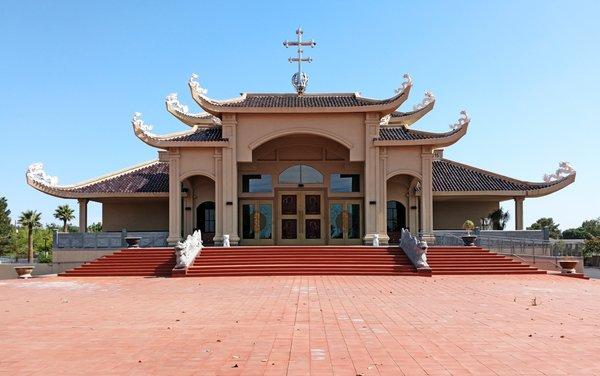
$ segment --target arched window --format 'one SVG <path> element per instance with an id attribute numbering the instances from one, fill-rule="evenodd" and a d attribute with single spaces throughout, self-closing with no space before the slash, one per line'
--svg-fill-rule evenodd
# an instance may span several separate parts
<path id="1" fill-rule="evenodd" d="M 282 172 L 279 176 L 279 183 L 284 184 L 323 184 L 323 175 L 318 171 L 312 167 L 307 165 L 296 165 L 288 168 Z"/>

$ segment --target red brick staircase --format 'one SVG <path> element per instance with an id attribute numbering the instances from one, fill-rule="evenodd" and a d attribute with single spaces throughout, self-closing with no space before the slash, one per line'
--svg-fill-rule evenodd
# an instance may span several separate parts
<path id="1" fill-rule="evenodd" d="M 479 247 L 457 247 L 433 246 L 428 248 L 427 259 L 432 271 L 432 275 L 462 275 L 489 274 L 546 274 L 546 271 L 540 270 L 506 256 L 500 255 Z"/>
<path id="2" fill-rule="evenodd" d="M 89 263 L 86 263 L 72 270 L 67 271 L 58 275 L 67 277 L 74 276 L 171 276 L 171 272 L 175 265 L 175 256 L 173 248 L 139 248 L 135 249 L 129 248 L 102 257 Z"/>
<path id="3" fill-rule="evenodd" d="M 309 246 L 247 247 L 242 246 L 228 248 L 216 247 L 206 248 L 197 256 L 193 265 L 188 268 L 187 273 L 188 277 L 215 276 L 314 275 L 418 275 L 415 268 L 407 257 L 398 247 L 380 248 L 361 246 Z"/>

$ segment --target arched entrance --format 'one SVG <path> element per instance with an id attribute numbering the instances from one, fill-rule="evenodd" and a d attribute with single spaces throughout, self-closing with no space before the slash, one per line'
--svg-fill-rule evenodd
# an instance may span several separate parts
<path id="1" fill-rule="evenodd" d="M 350 162 L 349 147 L 327 137 L 311 134 L 296 134 L 278 137 L 265 142 L 252 150 L 252 163 L 238 163 L 239 186 L 239 222 L 241 244 L 287 244 L 291 245 L 314 244 L 361 244 L 363 235 L 363 212 L 362 207 L 364 199 L 363 162 Z"/>
<path id="2" fill-rule="evenodd" d="M 206 201 L 197 206 L 196 211 L 196 226 L 195 230 L 200 230 L 202 235 L 203 243 L 206 245 L 210 245 L 214 244 L 213 239 L 215 235 L 216 225 L 216 218 L 215 203 L 212 201 Z"/>
<path id="3" fill-rule="evenodd" d="M 419 194 L 420 196 L 419 183 L 420 179 L 410 173 L 402 172 L 388 177 L 386 185 L 387 206 L 386 215 L 386 226 L 390 244 L 398 244 L 401 229 L 407 229 L 416 235 L 419 230 Z"/>
<path id="4" fill-rule="evenodd" d="M 398 201 L 393 200 L 387 202 L 387 233 L 389 237 L 389 244 L 398 244 L 401 231 L 402 228 L 407 228 L 406 223 L 406 207 L 402 203 Z"/>

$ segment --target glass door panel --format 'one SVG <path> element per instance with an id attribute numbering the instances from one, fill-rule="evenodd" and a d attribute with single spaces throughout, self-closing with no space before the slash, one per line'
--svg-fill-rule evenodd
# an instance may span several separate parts
<path id="1" fill-rule="evenodd" d="M 259 239 L 272 239 L 272 203 L 260 203 L 259 206 L 260 219 L 259 220 Z"/>
<path id="2" fill-rule="evenodd" d="M 329 241 L 333 244 L 362 244 L 362 222 L 361 203 L 357 200 L 335 200 L 330 202 L 329 207 L 329 224 L 330 228 L 329 235 Z"/>
<path id="3" fill-rule="evenodd" d="M 273 218 L 272 207 L 272 203 L 264 200 L 245 200 L 240 202 L 240 209 L 241 213 L 240 217 L 242 232 L 242 244 L 250 245 L 253 244 L 273 244 L 272 229 Z"/>

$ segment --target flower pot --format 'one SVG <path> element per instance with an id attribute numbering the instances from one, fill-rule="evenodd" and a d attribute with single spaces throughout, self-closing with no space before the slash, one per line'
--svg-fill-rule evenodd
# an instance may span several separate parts
<path id="1" fill-rule="evenodd" d="M 461 237 L 465 246 L 475 247 L 475 241 L 477 238 L 477 236 L 473 235 L 467 235 Z"/>
<path id="2" fill-rule="evenodd" d="M 128 246 L 128 248 L 139 248 L 140 246 L 141 237 L 126 237 L 125 240 Z"/>
<path id="3" fill-rule="evenodd" d="M 575 269 L 578 263 L 578 260 L 560 260 L 559 263 L 561 267 L 561 272 L 567 274 L 577 273 Z"/>
<path id="4" fill-rule="evenodd" d="M 18 276 L 18 278 L 22 278 L 25 279 L 30 278 L 33 276 L 31 274 L 35 267 L 34 265 L 21 265 L 23 266 L 18 266 L 14 267 L 15 270 Z"/>

